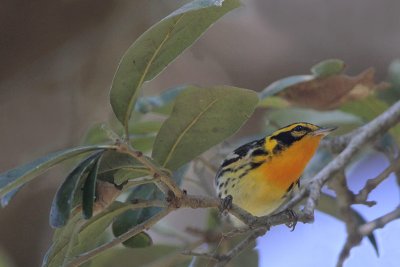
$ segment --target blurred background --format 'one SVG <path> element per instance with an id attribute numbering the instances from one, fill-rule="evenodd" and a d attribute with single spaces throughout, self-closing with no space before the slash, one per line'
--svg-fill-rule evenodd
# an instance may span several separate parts
<path id="1" fill-rule="evenodd" d="M 132 42 L 150 26 L 187 1 L 145 0 L 112 0 L 106 1 L 84 0 L 34 1 L 12 0 L 2 0 L 0 6 L 0 146 L 0 173 L 51 151 L 78 145 L 86 131 L 93 123 L 105 121 L 111 116 L 108 94 L 112 78 L 120 58 Z M 201 85 L 227 84 L 259 91 L 274 81 L 290 75 L 308 73 L 311 65 L 328 58 L 340 58 L 348 64 L 347 73 L 356 74 L 371 66 L 376 69 L 377 81 L 385 79 L 389 63 L 400 56 L 400 2 L 395 0 L 375 1 L 371 0 L 333 1 L 301 0 L 296 1 L 280 0 L 242 0 L 243 6 L 230 13 L 217 23 L 192 47 L 181 56 L 158 77 L 145 87 L 144 94 L 150 95 L 170 87 L 187 83 Z M 48 217 L 51 201 L 56 189 L 63 177 L 64 168 L 55 168 L 24 188 L 6 208 L 0 210 L 0 253 L 15 266 L 38 266 L 51 241 L 52 231 L 48 225 Z M 318 224 L 299 226 L 293 234 L 279 228 L 270 233 L 275 238 L 259 240 L 259 250 L 266 250 L 260 257 L 265 266 L 292 266 L 289 262 L 282 265 L 282 257 L 310 257 L 307 253 L 299 249 L 312 234 L 319 238 L 310 241 L 311 247 L 320 249 L 321 253 L 314 250 L 313 258 L 318 256 L 333 265 L 345 238 L 345 226 L 322 215 Z M 399 257 L 385 240 L 392 238 L 390 232 L 378 236 L 378 242 L 384 246 L 380 259 L 376 258 L 370 244 L 366 243 L 353 251 L 361 251 L 364 247 L 370 257 L 367 266 L 394 266 L 394 259 Z M 385 167 L 385 160 L 374 155 L 370 160 L 380 169 Z M 388 204 L 397 202 L 396 193 L 383 193 Z M 301 262 L 296 266 L 313 266 L 315 258 Z M 359 266 L 360 262 L 352 261 L 353 256 L 346 266 Z M 370 213 L 367 219 L 372 219 L 382 213 Z M 394 227 L 399 235 L 400 223 L 393 223 Z M 395 178 L 388 181 L 387 190 L 393 190 L 389 183 Z M 325 233 L 330 244 L 323 242 Z M 374 177 L 371 170 L 367 178 Z"/>

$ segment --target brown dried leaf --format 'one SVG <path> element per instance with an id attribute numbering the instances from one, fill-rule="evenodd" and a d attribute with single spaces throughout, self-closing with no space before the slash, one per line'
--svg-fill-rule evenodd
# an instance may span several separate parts
<path id="1" fill-rule="evenodd" d="M 289 87 L 279 94 L 279 95 L 292 104 L 299 106 L 313 108 L 319 110 L 328 110 L 337 108 L 345 102 L 364 98 L 372 94 L 374 91 L 388 87 L 388 83 L 375 84 L 374 77 L 375 72 L 373 68 L 369 68 L 356 76 L 339 75 L 335 75 L 327 77 L 316 78 L 310 81 L 299 83 Z"/>
<path id="2" fill-rule="evenodd" d="M 103 210 L 107 207 L 121 194 L 121 190 L 119 189 L 113 184 L 107 182 L 97 181 L 96 190 L 96 200 L 95 200 L 93 209 L 95 214 Z"/>

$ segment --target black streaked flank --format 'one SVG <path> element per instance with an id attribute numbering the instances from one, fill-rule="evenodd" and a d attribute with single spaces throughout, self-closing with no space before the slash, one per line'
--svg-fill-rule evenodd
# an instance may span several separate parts
<path id="1" fill-rule="evenodd" d="M 226 172 L 231 172 L 234 170 L 231 168 L 228 168 L 224 169 L 220 169 L 218 173 L 217 174 L 217 178 L 221 176 Z"/>
<path id="2" fill-rule="evenodd" d="M 291 191 L 294 185 L 294 183 L 291 183 L 287 190 L 285 191 L 288 193 Z"/>
<path id="3" fill-rule="evenodd" d="M 240 159 L 239 155 L 238 157 L 236 157 L 224 160 L 221 166 L 221 168 L 225 167 L 235 162 Z"/>
<path id="4" fill-rule="evenodd" d="M 249 173 L 247 172 L 249 171 L 246 171 L 240 175 L 239 176 L 238 178 L 240 179 Z"/>
<path id="5" fill-rule="evenodd" d="M 252 150 L 252 155 L 253 157 L 258 156 L 266 156 L 268 155 L 268 151 L 266 151 L 266 150 L 262 148 L 259 148 L 257 149 L 253 151 Z"/>
<path id="6" fill-rule="evenodd" d="M 250 165 L 251 166 L 250 170 L 256 169 L 257 168 L 262 165 L 265 161 L 261 161 L 259 162 L 251 162 Z"/>
<path id="7" fill-rule="evenodd" d="M 263 138 L 258 140 L 250 142 L 241 146 L 235 150 L 234 149 L 234 153 L 238 155 L 241 158 L 247 155 L 248 152 L 252 149 L 256 147 L 263 147 L 265 143 L 265 138 Z"/>

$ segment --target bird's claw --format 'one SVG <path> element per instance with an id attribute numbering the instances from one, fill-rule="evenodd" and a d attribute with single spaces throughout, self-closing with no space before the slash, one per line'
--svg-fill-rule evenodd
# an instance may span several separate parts
<path id="1" fill-rule="evenodd" d="M 225 213 L 231 209 L 232 209 L 233 199 L 232 195 L 228 195 L 228 196 L 222 199 L 221 212 L 224 213 Z"/>
<path id="2" fill-rule="evenodd" d="M 286 226 L 292 229 L 290 230 L 293 231 L 294 231 L 298 221 L 298 217 L 296 213 L 293 210 L 289 209 L 283 212 L 287 213 L 288 217 L 290 218 L 291 222 L 287 223 Z"/>

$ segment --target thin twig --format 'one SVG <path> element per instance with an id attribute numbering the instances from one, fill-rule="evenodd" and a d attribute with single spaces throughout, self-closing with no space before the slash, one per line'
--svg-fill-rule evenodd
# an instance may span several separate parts
<path id="1" fill-rule="evenodd" d="M 347 235 L 346 241 L 340 253 L 338 258 L 337 267 L 342 267 L 344 262 L 350 254 L 350 250 L 354 247 L 360 244 L 362 240 L 362 236 L 357 234 L 357 228 L 358 226 L 357 221 L 351 208 L 351 204 L 353 203 L 354 195 L 348 188 L 347 182 L 344 170 L 337 177 L 337 178 L 330 181 L 329 185 L 335 192 L 337 196 L 337 203 L 339 207 L 339 211 L 346 225 Z"/>
<path id="2" fill-rule="evenodd" d="M 185 250 L 181 252 L 184 255 L 196 257 L 200 257 L 204 258 L 218 262 L 218 256 L 215 255 L 215 254 L 207 252 L 198 252 L 190 250 Z"/>
<path id="3" fill-rule="evenodd" d="M 249 235 L 243 240 L 228 252 L 228 253 L 216 256 L 217 260 L 218 258 L 218 263 L 214 266 L 217 267 L 222 267 L 224 266 L 235 257 L 245 250 L 248 246 L 252 243 L 260 236 L 264 235 L 268 230 L 269 229 L 265 227 L 261 227 L 252 231 L 250 235 Z"/>
<path id="4" fill-rule="evenodd" d="M 364 224 L 359 227 L 358 230 L 359 234 L 363 236 L 367 236 L 377 229 L 382 228 L 387 224 L 392 221 L 400 218 L 400 206 L 399 206 L 391 212 L 384 215 L 374 220 Z"/>
<path id="5" fill-rule="evenodd" d="M 365 186 L 360 190 L 358 194 L 354 196 L 354 203 L 358 203 L 365 204 L 371 203 L 371 201 L 367 201 L 368 196 L 371 191 L 375 189 L 378 185 L 386 179 L 388 178 L 391 173 L 396 172 L 400 170 L 400 158 L 398 158 L 392 163 L 382 172 L 374 178 L 370 179 L 367 180 Z"/>

